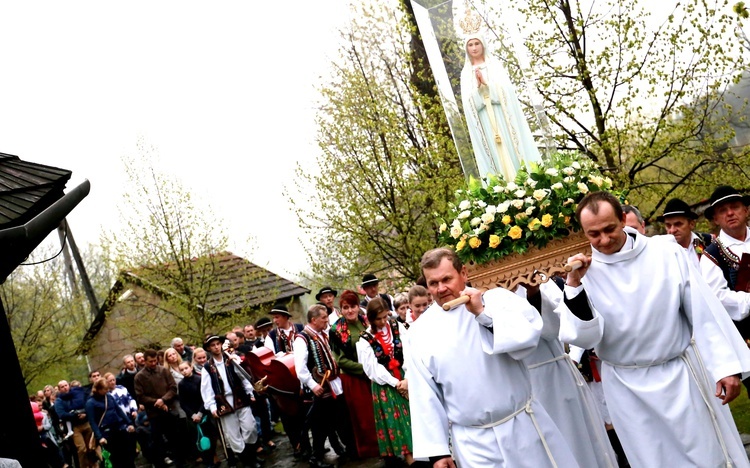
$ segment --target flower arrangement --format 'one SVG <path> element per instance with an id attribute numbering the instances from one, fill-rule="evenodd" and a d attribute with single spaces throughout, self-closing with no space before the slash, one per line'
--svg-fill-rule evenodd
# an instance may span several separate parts
<path id="1" fill-rule="evenodd" d="M 532 246 L 543 247 L 551 240 L 564 237 L 580 229 L 574 214 L 579 201 L 590 191 L 609 190 L 612 186 L 611 179 L 602 175 L 594 162 L 576 154 L 556 153 L 540 165 L 531 163 L 529 169 L 522 168 L 512 182 L 506 182 L 501 175 L 488 175 L 483 182 L 472 178 L 467 189 L 457 191 L 455 204 L 451 204 L 449 214 L 446 219 L 440 219 L 439 236 L 441 243 L 455 249 L 462 261 L 481 264 L 515 253 L 523 254 Z"/>

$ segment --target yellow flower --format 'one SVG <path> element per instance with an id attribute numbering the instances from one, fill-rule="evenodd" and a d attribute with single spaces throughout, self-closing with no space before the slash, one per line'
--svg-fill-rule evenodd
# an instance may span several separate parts
<path id="1" fill-rule="evenodd" d="M 508 235 L 513 239 L 520 239 L 522 235 L 522 229 L 518 226 L 514 226 L 509 230 Z"/>
<path id="2" fill-rule="evenodd" d="M 551 214 L 546 214 L 542 216 L 541 224 L 546 228 L 551 226 L 553 222 L 553 218 Z"/>
<path id="3" fill-rule="evenodd" d="M 528 224 L 528 228 L 532 231 L 537 231 L 542 224 L 540 220 L 537 218 L 533 218 Z"/>
<path id="4" fill-rule="evenodd" d="M 501 222 L 505 225 L 507 225 L 511 223 L 511 217 L 508 215 L 504 215 L 502 218 Z"/>
<path id="5" fill-rule="evenodd" d="M 492 248 L 496 248 L 500 243 L 500 237 L 496 235 L 490 235 L 489 240 L 489 247 Z"/>
<path id="6" fill-rule="evenodd" d="M 456 245 L 456 251 L 460 251 L 465 247 L 466 243 L 467 242 L 463 239 L 461 239 Z"/>
<path id="7" fill-rule="evenodd" d="M 570 220 L 570 216 L 565 216 L 564 221 L 564 222 L 566 225 L 569 224 Z"/>
<path id="8" fill-rule="evenodd" d="M 469 240 L 469 244 L 471 248 L 475 249 L 479 247 L 480 246 L 482 242 L 481 241 L 478 237 L 471 237 Z"/>

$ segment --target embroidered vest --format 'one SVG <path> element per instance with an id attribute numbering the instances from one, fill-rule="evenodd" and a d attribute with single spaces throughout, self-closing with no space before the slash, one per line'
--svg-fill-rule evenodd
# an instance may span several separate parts
<path id="1" fill-rule="evenodd" d="M 229 359 L 224 353 L 223 357 L 227 376 L 234 399 L 234 409 L 238 409 L 250 405 L 250 397 L 245 390 L 240 378 L 237 374 L 233 366 L 229 361 Z M 224 382 L 220 375 L 214 362 L 213 358 L 209 358 L 202 369 L 209 374 L 211 385 L 215 395 L 225 396 Z"/>
<path id="2" fill-rule="evenodd" d="M 307 346 L 308 354 L 307 366 L 316 382 L 320 383 L 326 371 L 332 371 L 328 379 L 330 381 L 339 375 L 339 370 L 331 351 L 330 347 L 324 339 L 315 334 L 309 333 L 306 329 L 296 335 L 303 338 Z"/>
<path id="3" fill-rule="evenodd" d="M 382 346 L 373 334 L 366 330 L 361 333 L 361 337 L 365 339 L 369 343 L 373 350 L 378 363 L 393 373 L 389 368 L 389 364 L 392 358 L 398 361 L 400 367 L 403 367 L 403 346 L 399 331 L 398 323 L 393 319 L 389 319 L 388 323 L 391 329 L 393 339 L 392 344 L 392 355 L 386 354 Z"/>
<path id="4" fill-rule="evenodd" d="M 727 282 L 727 287 L 731 290 L 736 290 L 740 259 L 716 237 L 709 246 L 704 249 L 703 254 L 705 256 L 720 268 Z M 743 339 L 748 340 L 750 337 L 750 320 L 744 320 L 742 321 L 734 321 L 735 325 Z"/>

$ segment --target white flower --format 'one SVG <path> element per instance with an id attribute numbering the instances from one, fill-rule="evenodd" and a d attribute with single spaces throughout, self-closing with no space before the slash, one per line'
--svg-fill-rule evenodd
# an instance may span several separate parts
<path id="1" fill-rule="evenodd" d="M 527 214 L 525 215 L 531 216 L 533 212 L 535 209 L 535 207 L 531 206 L 527 208 L 525 212 Z"/>
<path id="2" fill-rule="evenodd" d="M 452 227 L 460 227 L 460 221 L 458 219 L 454 219 L 452 223 Z"/>
<path id="3" fill-rule="evenodd" d="M 525 183 L 527 185 L 531 187 L 531 188 L 535 188 L 536 184 L 537 186 L 537 181 L 534 180 L 530 178 L 528 178 Z"/>
<path id="4" fill-rule="evenodd" d="M 462 210 L 467 210 L 470 208 L 471 204 L 468 200 L 463 200 L 459 205 L 459 209 Z"/>
<path id="5" fill-rule="evenodd" d="M 518 189 L 518 185 L 513 182 L 509 182 L 506 186 L 506 189 L 509 191 L 513 191 Z"/>
<path id="6" fill-rule="evenodd" d="M 495 193 L 499 193 L 504 192 L 505 188 L 499 185 L 497 185 L 493 187 L 493 189 Z"/>
<path id="7" fill-rule="evenodd" d="M 581 169 L 581 165 L 576 161 L 575 161 L 573 162 L 572 162 L 571 166 L 576 169 Z"/>
<path id="8" fill-rule="evenodd" d="M 546 189 L 538 189 L 533 192 L 533 198 L 537 200 L 537 201 L 541 201 L 545 198 L 546 198 L 548 194 L 548 190 Z"/>
<path id="9" fill-rule="evenodd" d="M 474 203 L 481 208 L 485 208 L 487 205 L 487 203 L 482 200 L 479 200 Z"/>
<path id="10" fill-rule="evenodd" d="M 524 201 L 526 204 L 533 205 L 535 204 L 535 202 L 534 198 L 530 197 L 528 197 L 524 199 Z"/>
<path id="11" fill-rule="evenodd" d="M 446 223 L 442 223 L 439 228 L 439 232 L 442 233 L 446 231 L 447 229 L 447 225 Z"/>
<path id="12" fill-rule="evenodd" d="M 485 224 L 481 224 L 478 228 L 474 229 L 474 231 L 475 235 L 479 236 L 489 228 L 489 226 Z"/>
<path id="13" fill-rule="evenodd" d="M 511 201 L 511 205 L 515 207 L 517 209 L 522 209 L 524 205 L 524 201 L 521 199 L 516 199 Z"/>
<path id="14" fill-rule="evenodd" d="M 572 198 L 568 198 L 568 200 L 567 198 L 563 204 L 563 206 L 570 204 L 573 204 L 574 202 L 574 200 Z"/>
<path id="15" fill-rule="evenodd" d="M 552 176 L 558 176 L 558 170 L 555 168 L 550 168 L 545 171 L 545 174 Z"/>
<path id="16" fill-rule="evenodd" d="M 471 216 L 471 212 L 468 210 L 466 210 L 459 213 L 460 214 L 456 217 L 459 219 L 465 219 Z"/>
<path id="17" fill-rule="evenodd" d="M 526 194 L 526 193 L 525 189 L 519 189 L 514 192 L 515 196 L 519 198 L 523 198 Z"/>
<path id="18" fill-rule="evenodd" d="M 490 213 L 486 213 L 481 216 L 481 221 L 486 224 L 489 224 L 493 222 L 495 218 L 494 219 L 494 214 Z"/>
<path id="19" fill-rule="evenodd" d="M 580 181 L 577 185 L 578 188 L 581 193 L 585 194 L 589 192 L 589 189 L 587 185 L 581 182 Z"/>
<path id="20" fill-rule="evenodd" d="M 604 180 L 601 176 L 591 175 L 590 177 L 589 175 L 589 180 L 596 185 L 598 186 L 596 187 L 602 187 Z"/>
<path id="21" fill-rule="evenodd" d="M 570 167 L 567 167 L 562 170 L 564 174 L 568 175 L 569 176 L 573 175 L 575 173 L 575 169 L 574 168 L 569 166 Z"/>
<path id="22" fill-rule="evenodd" d="M 455 239 L 459 238 L 462 234 L 463 232 L 461 227 L 459 226 L 452 226 L 450 232 L 451 236 Z"/>
<path id="23" fill-rule="evenodd" d="M 486 207 L 485 211 L 489 214 L 495 214 L 496 212 L 496 208 L 494 205 L 490 205 Z"/>
<path id="24" fill-rule="evenodd" d="M 573 177 L 565 177 L 563 180 L 564 182 L 569 184 L 574 182 L 575 180 L 575 178 Z"/>
<path id="25" fill-rule="evenodd" d="M 612 184 L 612 180 L 608 177 L 606 177 L 604 178 L 605 188 L 610 188 Z"/>
<path id="26" fill-rule="evenodd" d="M 497 213 L 503 213 L 507 212 L 511 202 L 509 201 L 505 201 L 503 202 L 497 206 Z"/>
<path id="27" fill-rule="evenodd" d="M 550 187 L 554 190 L 560 190 L 563 188 L 563 184 L 559 182 L 558 182 L 554 184 Z"/>
<path id="28" fill-rule="evenodd" d="M 472 226 L 478 226 L 482 222 L 481 218 L 477 217 L 471 219 L 470 224 Z"/>

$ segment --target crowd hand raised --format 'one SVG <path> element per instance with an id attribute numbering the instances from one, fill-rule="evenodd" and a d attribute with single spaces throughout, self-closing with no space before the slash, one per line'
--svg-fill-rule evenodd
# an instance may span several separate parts
<path id="1" fill-rule="evenodd" d="M 484 305 L 482 299 L 482 292 L 474 288 L 468 287 L 459 293 L 462 296 L 468 296 L 469 300 L 466 304 L 467 310 L 477 317 L 480 314 L 484 311 Z"/>
<path id="2" fill-rule="evenodd" d="M 581 280 L 585 275 L 591 263 L 591 257 L 590 257 L 580 253 L 573 256 L 568 259 L 567 263 L 570 264 L 577 261 L 581 262 L 582 266 L 567 273 L 566 284 L 573 287 L 577 287 L 581 285 Z"/>
<path id="3" fill-rule="evenodd" d="M 715 397 L 722 399 L 722 405 L 725 405 L 734 400 L 739 395 L 741 390 L 739 377 L 735 375 L 724 378 L 717 382 L 716 392 Z"/>

